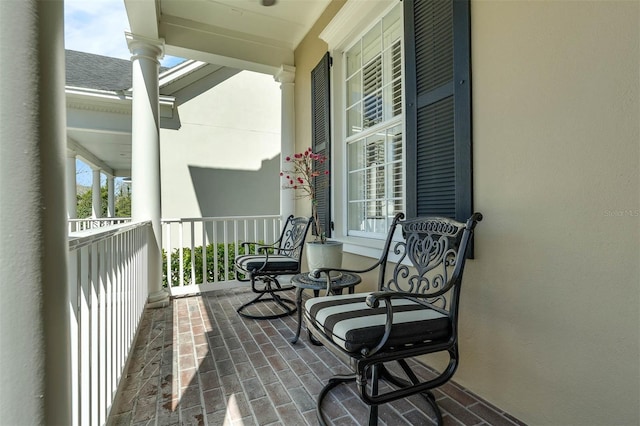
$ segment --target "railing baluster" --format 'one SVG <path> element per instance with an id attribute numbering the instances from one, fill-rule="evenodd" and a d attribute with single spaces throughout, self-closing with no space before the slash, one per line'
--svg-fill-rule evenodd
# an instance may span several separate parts
<path id="1" fill-rule="evenodd" d="M 238 220 L 233 220 L 233 226 L 234 226 L 233 231 L 233 235 L 234 255 L 234 259 L 238 256 L 239 252 L 238 251 Z"/>
<path id="2" fill-rule="evenodd" d="M 202 243 L 202 284 L 208 284 L 207 269 L 207 245 L 206 226 L 206 222 L 202 221 L 202 233 L 201 237 Z"/>
<path id="3" fill-rule="evenodd" d="M 179 255 L 179 285 L 180 287 L 184 286 L 184 252 L 183 229 L 183 223 L 181 220 L 179 223 L 179 245 L 178 249 Z"/>
<path id="4" fill-rule="evenodd" d="M 111 239 L 105 241 L 106 282 L 105 295 L 105 312 L 106 338 L 104 352 L 106 369 L 105 373 L 106 379 L 106 400 L 111 402 L 115 395 L 113 360 L 113 347 L 114 343 L 113 336 L 113 294 L 113 282 L 114 276 L 113 272 L 114 266 L 114 259 L 113 240 Z M 111 409 L 112 404 L 108 405 L 107 410 Z"/>
<path id="5" fill-rule="evenodd" d="M 229 259 L 228 246 L 228 221 L 224 219 L 223 224 L 223 228 L 224 232 L 223 233 L 224 255 L 224 264 L 223 262 L 224 269 L 224 273 L 225 281 L 229 281 L 228 272 L 228 267 L 227 267 Z"/>
<path id="6" fill-rule="evenodd" d="M 171 231 L 172 227 L 172 223 L 169 223 L 166 227 L 168 236 L 167 237 L 166 261 L 167 286 L 170 287 L 173 285 L 172 274 L 172 239 L 172 235 Z"/>
<path id="7" fill-rule="evenodd" d="M 218 270 L 219 272 L 218 263 L 218 257 L 219 259 L 218 250 L 218 222 L 214 221 L 213 220 L 211 234 L 213 238 L 213 283 L 220 281 L 218 278 Z"/>
<path id="8" fill-rule="evenodd" d="M 190 252 L 191 256 L 190 263 L 190 276 L 189 285 L 195 285 L 195 240 L 195 222 L 189 220 L 190 230 Z"/>
<path id="9" fill-rule="evenodd" d="M 80 303 L 79 317 L 80 337 L 79 360 L 80 358 L 80 390 L 79 394 L 80 424 L 82 425 L 89 424 L 90 420 L 90 335 L 89 337 L 90 329 L 90 300 L 89 296 L 90 280 L 89 262 L 90 264 L 89 247 L 82 247 L 81 252 Z"/>
<path id="10" fill-rule="evenodd" d="M 98 370 L 97 374 L 99 398 L 99 409 L 98 424 L 102 424 L 106 422 L 107 382 L 105 353 L 106 347 L 106 314 L 105 309 L 106 271 L 106 267 L 105 263 L 106 259 L 105 241 L 100 241 L 96 243 L 97 254 L 97 274 L 98 278 L 97 289 L 97 307 L 98 311 L 97 315 L 98 325 L 97 323 L 98 333 L 97 351 L 98 361 L 97 366 Z"/>
<path id="11" fill-rule="evenodd" d="M 70 341 L 71 349 L 70 353 L 71 369 L 71 426 L 79 426 L 79 392 L 80 386 L 79 382 L 80 376 L 79 341 L 79 301 L 80 293 L 79 288 L 80 266 L 79 257 L 80 253 L 77 250 L 70 253 L 68 263 L 68 296 L 70 323 Z"/>

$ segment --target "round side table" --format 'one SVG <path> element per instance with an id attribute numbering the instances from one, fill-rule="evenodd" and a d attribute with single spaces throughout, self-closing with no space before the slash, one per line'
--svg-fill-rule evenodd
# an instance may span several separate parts
<path id="1" fill-rule="evenodd" d="M 292 277 L 291 284 L 296 287 L 296 301 L 298 320 L 297 330 L 294 339 L 290 342 L 294 344 L 298 341 L 301 330 L 302 314 L 302 293 L 304 289 L 310 289 L 314 291 L 314 296 L 318 297 L 320 290 L 327 289 L 327 282 L 326 277 L 319 279 L 315 279 L 311 277 L 309 272 L 305 272 Z M 348 288 L 349 294 L 353 294 L 355 290 L 355 286 L 361 282 L 361 277 L 353 273 L 344 272 L 338 277 L 331 279 L 331 284 L 327 294 L 341 294 L 345 288 Z"/>

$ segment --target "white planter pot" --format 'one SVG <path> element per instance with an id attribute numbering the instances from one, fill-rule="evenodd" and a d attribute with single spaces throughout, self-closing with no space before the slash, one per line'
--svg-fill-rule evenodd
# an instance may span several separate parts
<path id="1" fill-rule="evenodd" d="M 306 254 L 309 270 L 312 271 L 319 268 L 341 268 L 342 264 L 343 242 L 328 240 L 323 244 L 318 241 L 308 242 L 306 245 Z M 335 278 L 341 275 L 339 272 L 332 272 L 331 276 Z M 317 278 L 320 280 L 326 279 L 326 276 Z"/>

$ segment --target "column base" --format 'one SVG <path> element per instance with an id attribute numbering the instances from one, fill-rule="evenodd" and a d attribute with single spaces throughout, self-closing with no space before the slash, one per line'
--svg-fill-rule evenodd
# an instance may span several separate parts
<path id="1" fill-rule="evenodd" d="M 170 299 L 169 298 L 169 293 L 162 289 L 162 290 L 149 294 L 147 302 L 147 308 L 158 308 L 165 307 L 169 306 Z"/>

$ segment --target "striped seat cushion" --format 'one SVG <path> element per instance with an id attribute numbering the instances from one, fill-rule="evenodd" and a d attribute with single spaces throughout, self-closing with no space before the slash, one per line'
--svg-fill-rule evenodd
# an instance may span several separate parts
<path id="1" fill-rule="evenodd" d="M 365 301 L 369 293 L 358 293 L 351 295 L 342 295 L 319 297 L 308 299 L 305 303 L 304 314 L 319 330 L 323 330 L 326 336 L 339 346 L 348 352 L 356 352 L 366 347 L 370 349 L 375 347 L 384 333 L 384 327 L 386 319 L 386 309 L 383 301 L 378 308 L 370 308 Z M 394 322 L 387 346 L 398 346 L 406 344 L 415 344 L 421 342 L 448 337 L 451 333 L 450 321 L 447 315 L 434 309 L 429 308 L 407 299 L 393 299 L 392 304 L 394 308 Z"/>
<path id="2" fill-rule="evenodd" d="M 261 272 L 273 272 L 294 271 L 298 269 L 298 261 L 294 258 L 282 255 L 269 255 L 267 264 Z M 251 272 L 261 269 L 265 262 L 266 256 L 260 255 L 246 255 L 240 256 L 236 259 L 236 264 L 243 270 Z"/>

